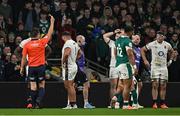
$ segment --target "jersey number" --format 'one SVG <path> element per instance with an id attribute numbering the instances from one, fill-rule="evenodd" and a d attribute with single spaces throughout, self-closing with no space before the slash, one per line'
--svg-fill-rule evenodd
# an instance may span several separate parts
<path id="1" fill-rule="evenodd" d="M 122 48 L 121 47 L 117 47 L 117 56 L 122 57 L 123 57 L 122 52 Z"/>

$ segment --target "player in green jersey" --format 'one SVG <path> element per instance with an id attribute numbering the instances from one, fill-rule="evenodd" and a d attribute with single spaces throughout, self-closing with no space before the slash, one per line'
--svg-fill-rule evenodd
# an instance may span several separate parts
<path id="1" fill-rule="evenodd" d="M 135 59 L 132 47 L 132 42 L 130 38 L 133 34 L 133 28 L 128 26 L 124 28 L 125 32 L 125 35 L 120 37 L 121 38 L 117 39 L 115 43 L 116 47 L 116 71 L 117 71 L 120 82 L 121 85 L 121 83 L 122 81 L 123 86 L 123 91 L 118 91 L 119 89 L 118 88 L 122 88 L 120 84 L 119 86 L 118 84 L 117 90 L 117 94 L 120 94 L 118 93 L 122 92 L 123 96 L 124 103 L 123 104 L 123 109 L 134 109 L 130 106 L 129 105 L 129 94 L 131 90 L 131 87 L 133 74 L 136 74 L 137 72 L 137 68 L 135 63 Z M 112 99 L 112 101 L 118 97 L 114 96 Z"/>

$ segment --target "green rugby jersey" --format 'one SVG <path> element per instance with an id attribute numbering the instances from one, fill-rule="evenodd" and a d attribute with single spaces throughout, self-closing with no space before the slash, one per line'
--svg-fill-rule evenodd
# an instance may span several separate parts
<path id="1" fill-rule="evenodd" d="M 129 62 L 128 55 L 127 57 L 126 47 L 128 47 L 132 48 L 132 43 L 131 39 L 127 36 L 121 36 L 121 37 L 117 39 L 115 43 L 116 47 L 117 54 L 116 57 L 116 66 L 120 66 L 118 65 Z"/>

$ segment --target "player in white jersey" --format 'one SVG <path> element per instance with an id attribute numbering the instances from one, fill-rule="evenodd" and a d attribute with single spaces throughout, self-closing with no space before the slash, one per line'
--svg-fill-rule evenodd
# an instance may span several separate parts
<path id="1" fill-rule="evenodd" d="M 74 85 L 74 80 L 77 73 L 78 69 L 76 62 L 77 58 L 79 58 L 81 54 L 81 52 L 80 48 L 76 42 L 71 39 L 71 34 L 68 32 L 63 32 L 62 34 L 62 38 L 65 43 L 62 49 L 62 56 L 61 60 L 62 64 L 62 74 L 64 82 L 65 88 L 67 89 L 68 97 L 71 107 L 69 107 L 69 109 L 76 108 L 77 108 L 76 101 L 76 93 Z"/>
<path id="2" fill-rule="evenodd" d="M 118 75 L 115 69 L 116 67 L 116 60 L 115 51 L 116 47 L 115 45 L 115 41 L 110 39 L 110 36 L 111 38 L 114 34 L 115 38 L 116 39 L 120 37 L 120 36 L 124 34 L 124 30 L 121 29 L 117 29 L 113 32 L 109 32 L 104 34 L 103 36 L 104 40 L 108 45 L 111 50 L 111 58 L 109 67 L 110 67 L 109 73 L 110 83 L 110 98 L 112 98 L 116 92 L 116 90 L 118 82 L 118 78 L 117 74 Z M 122 90 L 118 90 L 118 91 L 122 91 L 123 90 L 123 87 L 121 87 Z M 119 100 L 118 102 L 120 102 Z"/>
<path id="3" fill-rule="evenodd" d="M 141 49 L 141 52 L 144 63 L 148 68 L 149 66 L 151 70 L 152 88 L 152 92 L 153 104 L 153 108 L 156 109 L 158 108 L 157 103 L 158 93 L 160 94 L 160 101 L 161 99 L 160 107 L 163 108 L 168 108 L 165 103 L 166 91 L 166 87 L 168 79 L 168 71 L 167 67 L 169 63 L 167 61 L 168 55 L 170 55 L 170 59 L 169 62 L 171 62 L 173 58 L 172 57 L 173 50 L 170 44 L 165 41 L 164 40 L 165 37 L 162 32 L 158 32 L 156 38 L 156 40 L 148 44 Z M 151 67 L 146 57 L 146 55 L 145 53 L 149 50 L 151 50 L 152 59 L 151 63 Z M 160 85 L 160 92 L 158 92 L 159 85 Z"/>

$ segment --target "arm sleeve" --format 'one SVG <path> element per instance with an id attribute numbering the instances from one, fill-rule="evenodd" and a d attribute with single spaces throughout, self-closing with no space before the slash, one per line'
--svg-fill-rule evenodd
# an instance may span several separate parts
<path id="1" fill-rule="evenodd" d="M 149 43 L 146 45 L 145 46 L 147 50 L 150 50 L 152 47 L 153 43 L 151 43 L 153 42 Z"/>
<path id="2" fill-rule="evenodd" d="M 132 49 L 133 45 L 131 41 L 126 41 L 125 44 L 126 51 L 128 49 Z"/>

